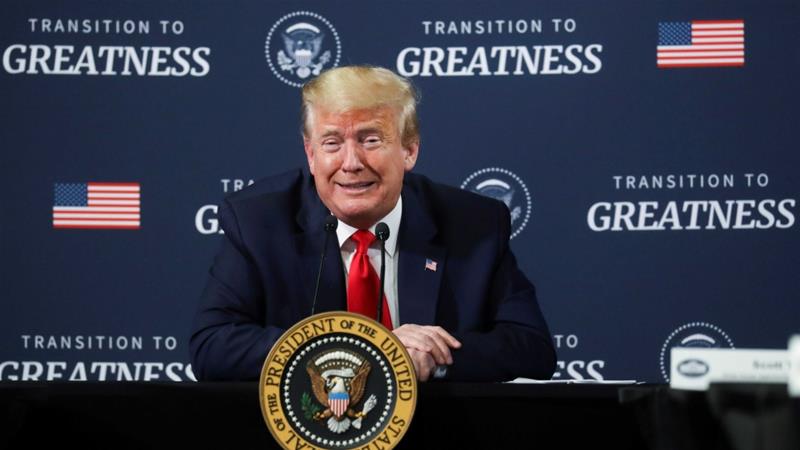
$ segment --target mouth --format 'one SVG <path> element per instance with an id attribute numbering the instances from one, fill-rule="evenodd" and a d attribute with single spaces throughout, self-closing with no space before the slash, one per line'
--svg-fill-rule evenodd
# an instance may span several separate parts
<path id="1" fill-rule="evenodd" d="M 375 185 L 375 181 L 365 181 L 361 182 L 352 182 L 348 183 L 336 182 L 336 185 L 344 191 L 351 194 L 356 194 L 364 192 L 368 190 Z"/>

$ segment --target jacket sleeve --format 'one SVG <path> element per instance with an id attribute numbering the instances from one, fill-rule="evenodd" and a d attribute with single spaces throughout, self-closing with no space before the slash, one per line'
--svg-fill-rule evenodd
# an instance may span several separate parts
<path id="1" fill-rule="evenodd" d="M 256 266 L 245 245 L 234 210 L 226 199 L 220 207 L 219 216 L 225 234 L 221 246 L 209 271 L 205 288 L 200 298 L 199 307 L 194 320 L 189 345 L 193 370 L 198 380 L 250 380 L 258 378 L 264 361 L 271 347 L 285 330 L 276 327 L 266 326 L 264 322 L 266 301 Z"/>
<path id="2" fill-rule="evenodd" d="M 492 316 L 486 330 L 452 333 L 462 344 L 461 348 L 455 351 L 453 356 L 454 362 L 448 369 L 446 379 L 456 381 L 505 381 L 520 377 L 539 379 L 550 379 L 555 369 L 556 357 L 551 335 L 538 304 L 534 286 L 519 269 L 509 245 L 510 219 L 507 207 L 500 205 L 499 209 L 498 255 L 490 286 L 487 312 Z"/>

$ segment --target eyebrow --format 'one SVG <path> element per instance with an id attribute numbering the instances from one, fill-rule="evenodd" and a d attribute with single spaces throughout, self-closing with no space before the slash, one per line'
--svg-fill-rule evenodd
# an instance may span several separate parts
<path id="1" fill-rule="evenodd" d="M 382 127 L 383 122 L 378 120 L 374 121 L 366 124 L 361 128 L 355 130 L 356 135 L 360 136 L 371 133 L 376 133 L 384 135 L 385 133 Z M 337 127 L 338 128 L 331 128 L 325 131 L 321 134 L 320 139 L 323 139 L 329 137 L 341 137 L 343 133 L 341 129 Z"/>
<path id="2" fill-rule="evenodd" d="M 320 138 L 324 138 L 333 136 L 337 137 L 341 137 L 341 133 L 339 129 L 329 129 L 322 134 Z"/>
<path id="3" fill-rule="evenodd" d="M 356 135 L 361 136 L 368 134 L 376 133 L 381 135 L 385 134 L 384 133 L 383 129 L 376 125 L 374 126 L 370 125 L 361 129 L 356 130 Z"/>
<path id="4" fill-rule="evenodd" d="M 367 132 L 378 132 L 383 133 L 385 121 L 380 118 L 376 118 L 362 125 L 362 127 L 357 128 L 356 131 L 357 134 L 361 134 Z"/>

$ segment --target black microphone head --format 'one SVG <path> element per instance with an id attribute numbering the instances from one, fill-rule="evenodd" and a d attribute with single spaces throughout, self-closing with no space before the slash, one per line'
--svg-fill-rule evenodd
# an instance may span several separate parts
<path id="1" fill-rule="evenodd" d="M 336 230 L 338 226 L 338 222 L 337 218 L 333 215 L 330 215 L 326 217 L 325 221 L 324 228 L 326 232 L 331 232 Z"/>
<path id="2" fill-rule="evenodd" d="M 382 241 L 386 241 L 389 237 L 390 233 L 389 228 L 387 224 L 383 222 L 381 222 L 376 225 L 376 236 L 378 240 Z"/>

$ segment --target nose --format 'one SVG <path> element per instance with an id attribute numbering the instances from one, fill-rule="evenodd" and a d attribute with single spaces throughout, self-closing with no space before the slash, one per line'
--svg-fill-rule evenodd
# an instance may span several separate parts
<path id="1" fill-rule="evenodd" d="M 342 170 L 346 172 L 357 172 L 364 169 L 364 165 L 362 161 L 362 155 L 358 145 L 351 140 L 347 140 L 344 144 L 343 149 L 343 157 Z"/>

